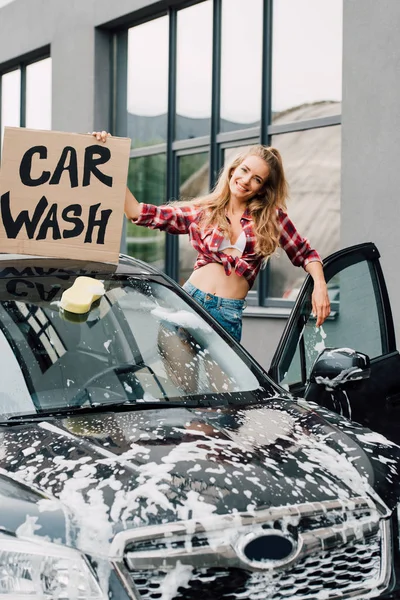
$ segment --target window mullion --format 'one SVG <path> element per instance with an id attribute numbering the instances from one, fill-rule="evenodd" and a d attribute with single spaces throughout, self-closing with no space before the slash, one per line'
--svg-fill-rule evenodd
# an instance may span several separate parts
<path id="1" fill-rule="evenodd" d="M 169 14 L 169 59 L 168 82 L 168 109 L 167 132 L 167 140 L 166 159 L 167 163 L 166 184 L 166 201 L 176 197 L 177 193 L 177 170 L 176 160 L 172 144 L 175 137 L 176 109 L 176 81 L 177 59 L 177 11 L 171 7 Z M 177 236 L 166 234 L 165 263 L 165 269 L 167 274 L 176 280 L 178 279 L 179 259 L 179 249 Z"/>
<path id="2" fill-rule="evenodd" d="M 20 71 L 20 127 L 26 127 L 26 66 L 21 64 Z"/>
<path id="3" fill-rule="evenodd" d="M 1 141 L 2 123 L 2 76 L 0 73 L 0 161 L 1 159 L 2 145 Z"/>
<path id="4" fill-rule="evenodd" d="M 263 15 L 263 48 L 262 71 L 262 100 L 261 115 L 260 140 L 261 144 L 269 145 L 270 139 L 268 129 L 271 122 L 271 99 L 272 65 L 272 10 L 273 0 L 264 0 Z M 268 262 L 265 269 L 260 270 L 258 281 L 258 301 L 260 306 L 265 306 L 269 291 L 270 267 L 270 263 Z"/>
<path id="5" fill-rule="evenodd" d="M 220 167 L 219 153 L 217 141 L 217 137 L 220 127 L 220 108 L 221 86 L 221 30 L 222 8 L 222 0 L 214 0 L 213 7 L 213 33 L 212 84 L 212 99 L 211 122 L 211 127 L 210 160 L 209 181 L 210 189 L 215 185 Z"/>

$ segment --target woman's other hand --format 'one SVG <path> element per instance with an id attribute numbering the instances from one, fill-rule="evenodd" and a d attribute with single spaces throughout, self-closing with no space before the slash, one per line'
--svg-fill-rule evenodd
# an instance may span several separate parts
<path id="1" fill-rule="evenodd" d="M 312 294 L 312 310 L 317 319 L 316 323 L 316 327 L 320 327 L 324 322 L 330 313 L 330 301 L 326 284 L 322 282 L 322 284 L 314 284 L 314 290 Z"/>
<path id="2" fill-rule="evenodd" d="M 316 327 L 320 327 L 324 322 L 330 313 L 330 302 L 322 264 L 317 261 L 313 261 L 306 266 L 306 270 L 312 277 L 314 281 L 314 289 L 312 295 L 312 313 L 317 318 Z"/>

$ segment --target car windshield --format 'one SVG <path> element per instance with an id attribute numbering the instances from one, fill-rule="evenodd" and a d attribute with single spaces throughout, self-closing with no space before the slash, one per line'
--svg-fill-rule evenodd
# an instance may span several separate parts
<path id="1" fill-rule="evenodd" d="M 186 301 L 184 296 L 156 276 L 151 278 L 114 275 L 97 277 L 104 283 L 106 292 L 84 316 L 64 312 L 59 305 L 63 291 L 73 285 L 74 277 L 69 276 L 66 281 L 44 277 L 0 280 L 0 348 L 1 358 L 0 420 L 19 415 L 62 409 L 116 404 L 190 400 L 199 405 L 226 403 L 243 393 L 260 388 L 257 371 L 239 350 L 233 348 Z"/>

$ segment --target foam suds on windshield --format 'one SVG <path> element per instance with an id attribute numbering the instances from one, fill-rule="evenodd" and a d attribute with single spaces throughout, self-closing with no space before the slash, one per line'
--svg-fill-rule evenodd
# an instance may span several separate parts
<path id="1" fill-rule="evenodd" d="M 175 325 L 185 328 L 200 329 L 208 332 L 212 331 L 211 327 L 196 314 L 185 310 L 171 311 L 158 306 L 151 310 L 151 314 L 160 320 L 163 320 Z"/>

